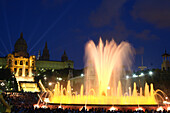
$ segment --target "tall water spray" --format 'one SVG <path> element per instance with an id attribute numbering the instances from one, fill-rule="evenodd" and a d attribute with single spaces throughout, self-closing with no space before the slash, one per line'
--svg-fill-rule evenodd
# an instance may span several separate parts
<path id="1" fill-rule="evenodd" d="M 120 105 L 156 105 L 157 103 L 154 96 L 155 95 L 153 87 L 153 84 L 150 84 L 150 92 L 149 90 L 149 86 L 146 82 L 145 87 L 143 91 L 141 86 L 140 88 L 140 92 L 138 94 L 136 83 L 134 83 L 133 87 L 128 87 L 128 90 L 125 92 L 123 92 L 122 88 L 126 86 L 121 84 L 120 79 L 121 75 L 125 74 L 126 71 L 131 69 L 131 67 L 133 56 L 133 48 L 130 44 L 126 42 L 122 42 L 118 45 L 116 44 L 114 40 L 108 41 L 107 42 L 107 39 L 105 45 L 100 37 L 99 42 L 98 46 L 92 41 L 90 41 L 86 44 L 85 51 L 86 66 L 85 73 L 85 79 L 84 83 L 80 86 L 80 91 L 79 93 L 75 92 L 72 92 L 71 83 L 69 80 L 66 88 L 65 88 L 59 83 L 56 84 L 54 91 L 50 93 L 50 103 L 71 104 L 82 104 L 99 105 L 97 104 L 104 105 L 111 105 L 115 104 Z M 85 88 L 85 92 L 84 94 L 84 90 Z"/>
<path id="2" fill-rule="evenodd" d="M 118 46 L 116 43 L 113 39 L 109 42 L 107 39 L 105 45 L 100 37 L 98 45 L 94 45 L 96 44 L 91 40 L 87 43 L 85 48 L 85 52 L 86 68 L 87 66 L 86 73 L 86 81 L 85 86 L 86 90 L 86 94 L 89 94 L 90 90 L 90 89 L 94 88 L 98 95 L 107 95 L 107 89 L 108 87 L 112 90 L 113 94 L 117 94 L 117 86 L 121 76 L 125 71 L 126 70 L 130 70 L 131 68 L 132 61 L 133 57 L 133 47 L 127 42 L 121 42 Z"/>

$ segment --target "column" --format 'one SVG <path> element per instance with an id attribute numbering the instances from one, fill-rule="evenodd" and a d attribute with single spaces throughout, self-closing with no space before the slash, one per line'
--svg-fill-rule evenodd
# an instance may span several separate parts
<path id="1" fill-rule="evenodd" d="M 29 77 L 32 77 L 32 69 L 33 68 L 29 67 Z"/>
<path id="2" fill-rule="evenodd" d="M 22 73 L 22 77 L 25 77 L 25 64 L 23 64 Z"/>
<path id="3" fill-rule="evenodd" d="M 19 72 L 19 68 L 18 67 L 15 75 L 17 77 Z"/>

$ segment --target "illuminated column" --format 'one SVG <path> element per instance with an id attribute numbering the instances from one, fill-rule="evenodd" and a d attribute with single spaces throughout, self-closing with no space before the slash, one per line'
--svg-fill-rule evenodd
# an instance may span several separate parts
<path id="1" fill-rule="evenodd" d="M 25 63 L 23 66 L 22 72 L 22 76 L 25 77 Z"/>
<path id="2" fill-rule="evenodd" d="M 32 77 L 32 69 L 33 68 L 29 67 L 29 77 Z"/>
<path id="3" fill-rule="evenodd" d="M 19 69 L 18 67 L 15 75 L 16 76 L 18 76 L 19 70 Z"/>

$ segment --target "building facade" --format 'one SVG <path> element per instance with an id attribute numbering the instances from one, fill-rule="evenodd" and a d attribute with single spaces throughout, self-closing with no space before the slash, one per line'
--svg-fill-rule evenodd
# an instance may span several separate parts
<path id="1" fill-rule="evenodd" d="M 38 70 L 56 70 L 68 68 L 74 68 L 74 62 L 70 60 L 69 61 L 65 51 L 61 58 L 63 60 L 59 61 L 53 61 L 49 60 L 50 58 L 49 50 L 47 46 L 47 42 L 46 41 L 42 56 L 40 53 L 37 60 L 35 55 L 29 56 L 29 54 L 27 51 L 27 44 L 23 37 L 23 33 L 21 33 L 20 37 L 16 42 L 14 47 L 14 51 L 11 53 L 10 53 L 5 57 L 0 57 L 0 68 L 10 68 L 13 73 L 14 74 L 17 81 L 20 86 L 19 88 L 20 90 L 21 86 L 19 83 L 20 82 L 34 82 L 34 76 L 37 76 L 32 72 L 36 72 Z M 25 86 L 27 85 L 25 84 L 24 84 Z M 29 89 L 28 87 L 27 89 Z"/>

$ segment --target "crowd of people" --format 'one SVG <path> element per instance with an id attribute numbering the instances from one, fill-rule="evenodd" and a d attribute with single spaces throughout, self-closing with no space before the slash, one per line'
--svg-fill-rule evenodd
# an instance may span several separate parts
<path id="1" fill-rule="evenodd" d="M 142 110 L 136 111 L 129 110 L 125 111 L 117 110 L 116 111 L 103 109 L 102 108 L 92 109 L 86 110 L 88 109 L 81 109 L 83 110 L 75 109 L 66 109 L 58 108 L 54 109 L 46 108 L 41 108 L 37 109 L 36 107 L 34 110 L 34 107 L 27 108 L 21 107 L 14 107 L 13 106 L 12 111 L 11 113 L 170 113 L 170 112 L 166 111 L 167 110 L 162 111 L 150 110 L 151 111 L 147 110 L 143 111 Z"/>
<path id="2" fill-rule="evenodd" d="M 64 109 L 56 107 L 57 108 L 48 108 L 50 107 L 42 108 L 35 108 L 35 106 L 32 106 L 38 103 L 39 97 L 38 98 L 37 93 L 4 93 L 3 96 L 6 101 L 10 106 L 11 104 L 11 113 L 170 113 L 170 111 L 165 110 L 161 111 L 151 110 L 141 110 L 137 111 L 127 110 L 126 111 L 116 110 L 117 111 L 102 109 L 104 108 L 93 108 L 87 110 L 84 106 L 82 109 L 76 109 L 78 108 L 72 109 L 68 108 Z"/>

